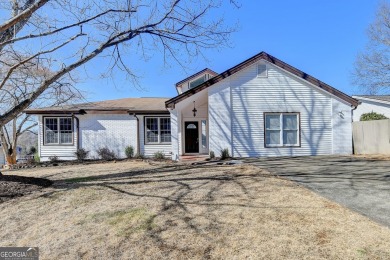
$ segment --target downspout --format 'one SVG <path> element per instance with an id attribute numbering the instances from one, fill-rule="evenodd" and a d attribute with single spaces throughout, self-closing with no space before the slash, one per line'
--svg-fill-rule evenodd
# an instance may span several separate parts
<path id="1" fill-rule="evenodd" d="M 79 128 L 79 118 L 77 117 L 73 114 L 72 113 L 72 118 L 75 118 L 76 119 L 77 127 L 76 125 L 77 129 L 76 127 L 77 133 L 77 141 L 76 139 L 77 145 L 77 150 L 81 149 L 80 148 L 80 141 L 79 143 L 80 138 L 79 131 L 80 133 Z"/>
<path id="2" fill-rule="evenodd" d="M 133 116 L 136 118 L 137 122 L 137 150 L 136 148 L 137 153 L 136 154 L 140 155 L 140 140 L 139 136 L 140 134 L 139 119 L 135 113 L 133 113 Z"/>
<path id="3" fill-rule="evenodd" d="M 352 114 L 351 116 L 352 120 L 351 119 L 352 123 L 351 121 L 352 127 L 352 155 L 355 154 L 354 140 L 353 136 L 353 111 L 357 109 L 358 105 L 362 104 L 361 103 L 361 101 L 359 101 L 357 106 L 354 107 L 351 112 Z"/>

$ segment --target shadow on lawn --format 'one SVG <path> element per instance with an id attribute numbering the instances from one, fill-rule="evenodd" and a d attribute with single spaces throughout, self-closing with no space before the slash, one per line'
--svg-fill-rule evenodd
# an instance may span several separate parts
<path id="1" fill-rule="evenodd" d="M 179 223 L 184 224 L 185 228 L 189 233 L 194 232 L 205 240 L 210 242 L 210 246 L 206 246 L 203 252 L 196 253 L 207 259 L 213 247 L 213 232 L 220 232 L 225 223 L 221 222 L 221 215 L 226 210 L 235 210 L 239 213 L 246 208 L 269 209 L 280 211 L 290 207 L 280 207 L 266 203 L 254 203 L 254 198 L 258 197 L 260 192 L 265 193 L 270 191 L 253 189 L 250 184 L 263 182 L 268 178 L 275 178 L 259 170 L 246 171 L 245 168 L 227 166 L 205 165 L 198 166 L 180 165 L 168 165 L 152 169 L 83 177 L 56 181 L 53 187 L 57 188 L 62 191 L 88 187 L 103 187 L 133 199 L 138 199 L 142 201 L 146 198 L 151 199 L 153 204 L 157 199 L 159 210 L 151 218 L 146 233 L 159 248 L 169 251 L 178 250 L 187 253 L 195 249 L 180 247 L 164 238 L 163 234 L 175 228 Z M 164 222 L 157 227 L 152 225 L 153 222 Z M 292 184 L 284 182 L 280 185 L 292 185 Z M 43 197 L 48 197 L 53 194 L 47 193 Z"/>
<path id="2" fill-rule="evenodd" d="M 180 247 L 164 238 L 165 232 L 175 228 L 179 222 L 184 223 L 186 232 L 194 232 L 211 243 L 205 247 L 203 252 L 197 252 L 207 259 L 213 248 L 213 232 L 221 232 L 225 224 L 221 219 L 221 215 L 230 211 L 243 212 L 247 209 L 259 209 L 259 213 L 265 210 L 273 210 L 280 215 L 293 206 L 280 207 L 266 201 L 260 201 L 255 199 L 275 191 L 258 185 L 252 186 L 253 183 L 259 184 L 276 175 L 302 182 L 325 183 L 326 185 L 336 182 L 341 182 L 349 188 L 359 194 L 359 184 L 369 181 L 388 182 L 388 168 L 390 162 L 382 161 L 364 160 L 347 157 L 299 157 L 289 158 L 245 159 L 246 163 L 259 167 L 259 171 L 251 172 L 245 171 L 245 167 L 235 166 L 198 165 L 194 166 L 186 165 L 164 165 L 151 169 L 82 177 L 55 181 L 53 187 L 63 191 L 87 187 L 102 187 L 118 193 L 129 198 L 142 200 L 148 197 L 153 202 L 158 201 L 159 211 L 148 220 L 147 236 L 151 238 L 158 247 L 167 252 L 174 250 L 194 253 L 191 247 L 186 248 Z M 274 182 L 274 185 L 295 186 L 293 182 Z M 351 171 L 350 176 L 345 175 L 345 166 Z M 261 168 L 269 170 L 273 175 L 262 172 Z M 194 207 L 203 209 L 199 212 L 194 213 Z M 321 209 L 324 207 L 307 207 L 300 208 Z M 156 221 L 162 224 L 157 227 L 152 225 Z M 375 173 L 371 175 L 366 173 L 371 171 Z M 48 193 L 42 196 L 49 196 L 52 194 Z"/>

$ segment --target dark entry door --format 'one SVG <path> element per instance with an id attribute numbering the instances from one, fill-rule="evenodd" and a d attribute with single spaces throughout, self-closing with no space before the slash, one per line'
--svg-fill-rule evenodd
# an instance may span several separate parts
<path id="1" fill-rule="evenodd" d="M 185 122 L 185 153 L 199 153 L 199 134 L 198 122 Z"/>

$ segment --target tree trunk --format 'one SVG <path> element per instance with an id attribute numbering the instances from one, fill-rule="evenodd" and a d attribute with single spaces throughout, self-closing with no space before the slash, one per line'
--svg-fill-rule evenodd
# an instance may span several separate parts
<path id="1" fill-rule="evenodd" d="M 13 165 L 17 163 L 16 160 L 16 152 L 12 152 L 11 154 L 7 154 L 6 156 L 6 160 L 8 165 Z"/>

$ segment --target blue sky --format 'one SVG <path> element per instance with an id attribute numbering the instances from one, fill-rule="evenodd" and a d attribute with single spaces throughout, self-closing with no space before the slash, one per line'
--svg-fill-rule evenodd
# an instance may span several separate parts
<path id="1" fill-rule="evenodd" d="M 88 92 L 87 99 L 92 101 L 130 97 L 172 97 L 176 95 L 174 84 L 189 75 L 207 67 L 219 73 L 262 51 L 266 52 L 350 95 L 362 92 L 351 84 L 351 73 L 356 54 L 364 49 L 367 39 L 366 31 L 368 26 L 374 19 L 378 1 L 372 0 L 329 0 L 325 1 L 301 0 L 290 1 L 284 0 L 263 1 L 265 0 L 248 1 L 240 0 L 241 7 L 237 9 L 226 3 L 219 11 L 224 14 L 228 23 L 234 24 L 238 21 L 238 31 L 231 35 L 232 48 L 212 49 L 204 51 L 209 60 L 199 59 L 188 65 L 189 70 L 185 71 L 179 66 L 173 63 L 168 67 L 164 67 L 161 54 L 157 53 L 148 62 L 135 60 L 132 67 L 135 73 L 140 76 L 140 84 L 145 90 L 139 91 L 119 72 L 112 78 L 101 79 L 98 72 L 104 71 L 104 59 L 96 60 L 79 73 L 83 80 L 79 85 L 83 90 Z M 83 73 L 89 74 L 87 79 Z"/>

